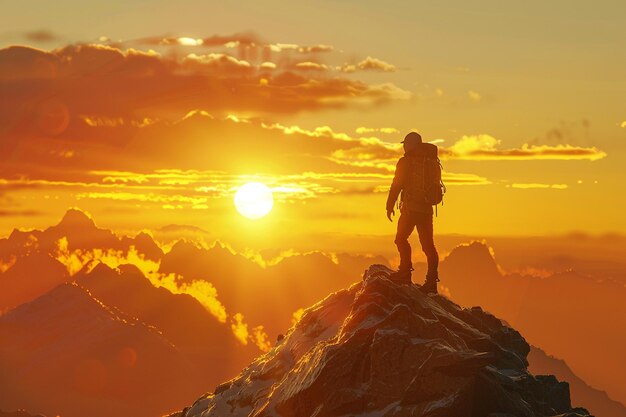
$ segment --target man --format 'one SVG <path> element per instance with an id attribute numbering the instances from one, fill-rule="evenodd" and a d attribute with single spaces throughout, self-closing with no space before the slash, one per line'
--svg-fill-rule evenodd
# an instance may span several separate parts
<path id="1" fill-rule="evenodd" d="M 425 283 L 421 288 L 425 293 L 437 293 L 438 271 L 439 257 L 434 244 L 433 233 L 433 215 L 432 202 L 427 201 L 426 194 L 427 189 L 440 186 L 440 169 L 438 163 L 436 146 L 428 143 L 422 143 L 422 138 L 417 132 L 410 132 L 404 139 L 403 144 L 405 155 L 399 159 L 392 184 L 390 188 L 386 205 L 387 217 L 391 222 L 395 212 L 394 208 L 398 196 L 402 192 L 399 217 L 395 242 L 400 255 L 400 265 L 398 271 L 393 273 L 391 278 L 397 281 L 405 283 L 411 283 L 412 262 L 411 257 L 411 248 L 408 239 L 415 227 L 417 230 L 422 249 L 427 258 L 428 270 Z M 431 167 L 436 163 L 436 169 Z"/>

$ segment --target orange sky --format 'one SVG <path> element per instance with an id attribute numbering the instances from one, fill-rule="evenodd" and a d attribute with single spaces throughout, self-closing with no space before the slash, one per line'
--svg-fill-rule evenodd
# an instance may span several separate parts
<path id="1" fill-rule="evenodd" d="M 379 2 L 321 2 L 313 6 L 299 3 L 215 4 L 153 2 L 119 1 L 86 4 L 64 0 L 53 10 L 16 4 L 4 6 L 0 50 L 0 235 L 7 235 L 15 227 L 44 227 L 55 222 L 72 205 L 91 212 L 104 227 L 120 230 L 139 230 L 173 223 L 200 226 L 218 239 L 297 246 L 314 234 L 371 235 L 393 234 L 395 226 L 385 221 L 384 203 L 404 134 L 413 129 L 439 145 L 448 191 L 436 222 L 437 233 L 520 235 L 564 233 L 575 230 L 596 233 L 625 233 L 623 184 L 626 125 L 624 74 L 626 70 L 624 2 L 605 2 L 601 8 L 582 2 L 533 2 L 512 6 L 489 1 L 470 6 L 460 1 L 443 6 L 407 2 L 390 7 Z M 277 204 L 267 217 L 254 221 L 242 218 L 231 203 L 238 185 L 259 180 L 273 189 Z"/>

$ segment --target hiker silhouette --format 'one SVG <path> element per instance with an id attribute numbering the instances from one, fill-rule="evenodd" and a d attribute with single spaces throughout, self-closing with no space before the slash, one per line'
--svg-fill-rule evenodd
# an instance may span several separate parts
<path id="1" fill-rule="evenodd" d="M 408 239 L 415 228 L 418 232 L 420 244 L 427 258 L 428 268 L 425 282 L 421 289 L 428 293 L 437 293 L 438 271 L 439 256 L 434 243 L 433 230 L 433 206 L 441 201 L 445 189 L 441 180 L 441 169 L 437 155 L 437 147 L 429 143 L 423 143 L 421 136 L 415 132 L 411 132 L 405 136 L 403 143 L 405 154 L 398 161 L 386 204 L 387 217 L 391 222 L 395 212 L 394 208 L 399 195 L 401 194 L 399 205 L 400 216 L 398 220 L 395 242 L 400 255 L 400 262 L 399 269 L 391 275 L 392 279 L 404 283 L 411 283 L 412 260 L 411 255 L 411 247 Z"/>

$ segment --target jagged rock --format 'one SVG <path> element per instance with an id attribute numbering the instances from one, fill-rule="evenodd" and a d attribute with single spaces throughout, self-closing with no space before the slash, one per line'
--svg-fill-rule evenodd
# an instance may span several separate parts
<path id="1" fill-rule="evenodd" d="M 586 409 L 571 409 L 568 385 L 552 376 L 533 376 L 527 371 L 529 346 L 520 334 L 480 308 L 464 309 L 441 296 L 426 296 L 415 286 L 399 285 L 387 279 L 391 270 L 381 265 L 373 265 L 365 273 L 363 282 L 332 294 L 307 310 L 299 321 L 271 351 L 257 359 L 232 380 L 218 386 L 215 391 L 200 398 L 184 413 L 185 417 L 239 416 L 258 417 L 393 416 L 522 417 L 545 416 L 588 416 Z"/>

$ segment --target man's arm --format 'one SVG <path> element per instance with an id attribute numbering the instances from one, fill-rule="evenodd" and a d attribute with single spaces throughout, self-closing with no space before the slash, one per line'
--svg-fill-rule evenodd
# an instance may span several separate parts
<path id="1" fill-rule="evenodd" d="M 386 204 L 387 216 L 391 222 L 391 216 L 396 213 L 394 211 L 394 206 L 399 195 L 401 191 L 404 182 L 405 168 L 406 162 L 404 157 L 399 159 L 397 164 L 393 180 L 389 191 L 387 200 Z"/>

